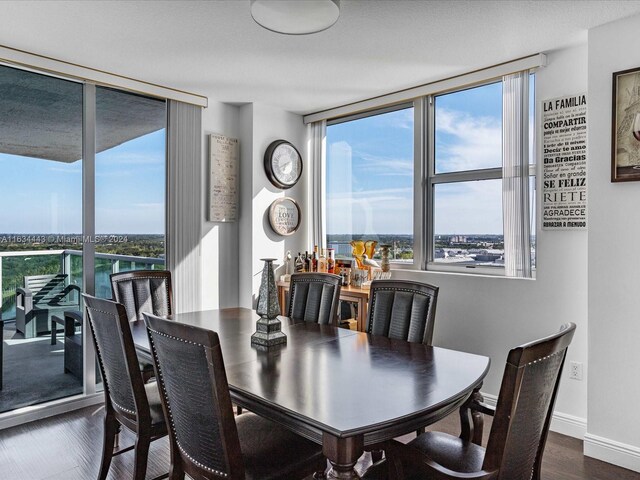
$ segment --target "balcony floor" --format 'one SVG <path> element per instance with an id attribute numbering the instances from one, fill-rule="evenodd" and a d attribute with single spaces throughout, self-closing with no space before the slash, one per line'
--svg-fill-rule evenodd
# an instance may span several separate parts
<path id="1" fill-rule="evenodd" d="M 4 358 L 2 363 L 3 373 L 3 387 L 0 391 L 0 413 L 31 405 L 79 394 L 83 391 L 81 380 L 70 373 L 64 373 L 64 336 L 60 328 L 56 345 L 51 345 L 50 336 L 46 335 L 30 339 L 24 339 L 22 334 L 15 332 L 15 323 L 5 324 L 3 337 L 4 345 Z"/>

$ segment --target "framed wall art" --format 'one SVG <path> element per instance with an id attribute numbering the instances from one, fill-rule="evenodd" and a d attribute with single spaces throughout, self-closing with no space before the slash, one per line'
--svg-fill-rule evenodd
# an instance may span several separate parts
<path id="1" fill-rule="evenodd" d="M 300 225 L 301 219 L 301 210 L 297 203 L 291 198 L 287 197 L 283 197 L 275 200 L 270 206 L 268 216 L 270 225 L 274 232 L 280 235 L 285 236 L 291 235 L 297 231 Z"/>
<path id="2" fill-rule="evenodd" d="M 612 155 L 611 182 L 635 181 L 640 180 L 640 67 L 632 69 L 613 73 L 612 124 Z"/>
<path id="3" fill-rule="evenodd" d="M 238 174 L 239 144 L 238 140 L 217 134 L 211 134 L 209 144 L 210 150 L 209 165 L 208 220 L 214 222 L 234 222 L 238 220 Z"/>

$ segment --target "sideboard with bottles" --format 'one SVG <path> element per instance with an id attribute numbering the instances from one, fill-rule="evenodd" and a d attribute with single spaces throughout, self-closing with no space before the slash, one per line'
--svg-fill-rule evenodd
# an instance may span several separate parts
<path id="1" fill-rule="evenodd" d="M 355 326 L 358 331 L 366 331 L 367 313 L 370 289 L 351 286 L 341 286 L 339 312 L 342 314 L 340 319 L 344 324 L 348 324 L 350 319 L 355 320 Z M 286 316 L 287 312 L 289 291 L 289 282 L 277 281 L 278 293 L 278 297 L 282 314 Z"/>

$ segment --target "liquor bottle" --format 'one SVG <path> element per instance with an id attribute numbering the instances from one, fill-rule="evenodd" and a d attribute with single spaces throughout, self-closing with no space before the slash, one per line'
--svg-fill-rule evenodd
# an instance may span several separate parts
<path id="1" fill-rule="evenodd" d="M 304 272 L 311 272 L 311 259 L 309 256 L 309 255 L 308 251 L 305 251 L 304 264 Z"/>
<path id="2" fill-rule="evenodd" d="M 295 273 L 299 273 L 303 271 L 303 260 L 302 255 L 299 251 L 298 255 L 295 260 L 295 270 L 294 268 Z"/>
<path id="3" fill-rule="evenodd" d="M 318 272 L 318 260 L 317 253 L 318 252 L 314 251 L 311 260 L 311 269 L 310 271 L 314 272 Z"/>
<path id="4" fill-rule="evenodd" d="M 324 247 L 321 251 L 320 256 L 318 260 L 318 272 L 325 273 L 327 273 L 327 260 L 326 255 Z"/>
<path id="5" fill-rule="evenodd" d="M 335 250 L 331 248 L 328 250 L 327 269 L 327 273 L 331 273 L 331 274 L 335 273 Z"/>

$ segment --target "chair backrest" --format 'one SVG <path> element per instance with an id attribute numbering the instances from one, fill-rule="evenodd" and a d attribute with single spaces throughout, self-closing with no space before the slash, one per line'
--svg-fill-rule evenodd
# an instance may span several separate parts
<path id="1" fill-rule="evenodd" d="M 288 316 L 294 320 L 335 325 L 337 321 L 337 314 L 341 285 L 341 278 L 337 275 L 325 273 L 299 273 L 291 275 Z"/>
<path id="2" fill-rule="evenodd" d="M 181 460 L 183 470 L 195 478 L 216 478 L 226 476 L 231 479 L 244 478 L 244 467 L 218 335 L 213 331 L 173 322 L 145 313 L 145 319 L 155 366 L 163 408 L 169 428 L 172 461 Z"/>
<path id="3" fill-rule="evenodd" d="M 509 352 L 486 452 L 483 467 L 488 470 L 499 470 L 499 479 L 504 480 L 539 478 L 541 463 L 556 396 L 567 349 L 574 335 L 575 324 L 571 323 L 562 326 L 558 333 L 513 349 Z"/>
<path id="4" fill-rule="evenodd" d="M 83 294 L 88 319 L 103 379 L 106 399 L 120 416 L 130 420 L 134 424 L 151 421 L 149 406 L 131 332 L 131 328 L 123 305 L 112 301 Z"/>
<path id="5" fill-rule="evenodd" d="M 165 317 L 172 314 L 172 295 L 171 272 L 158 270 L 138 270 L 113 274 L 110 276 L 113 299 L 125 306 L 128 321 L 143 320 L 143 312 L 151 313 L 158 316 Z"/>
<path id="6" fill-rule="evenodd" d="M 33 296 L 33 301 L 34 305 L 45 305 L 54 304 L 60 301 L 67 293 L 66 289 L 67 285 L 66 281 L 68 274 L 50 274 L 48 275 L 24 276 L 24 287 L 30 290 Z"/>
<path id="7" fill-rule="evenodd" d="M 438 286 L 415 282 L 396 280 L 374 280 L 371 285 L 369 303 L 369 311 L 367 329 L 367 333 L 429 345 L 432 343 L 438 292 Z"/>

